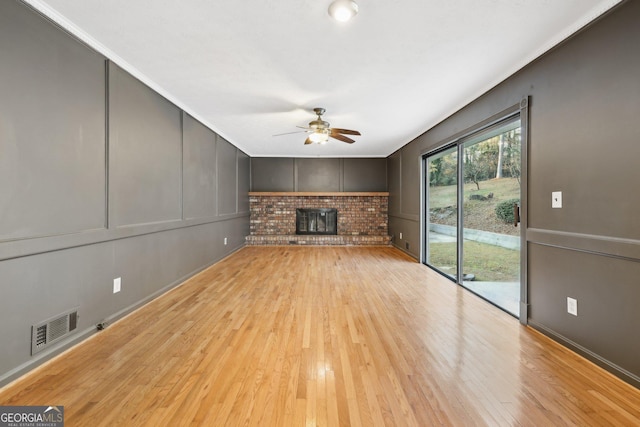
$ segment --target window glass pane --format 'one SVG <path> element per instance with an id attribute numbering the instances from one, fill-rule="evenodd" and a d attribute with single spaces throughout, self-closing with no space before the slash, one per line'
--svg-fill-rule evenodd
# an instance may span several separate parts
<path id="1" fill-rule="evenodd" d="M 520 224 L 514 225 L 514 209 L 518 209 L 520 202 L 520 121 L 516 120 L 496 127 L 464 141 L 461 166 L 463 170 L 462 243 L 462 285 L 518 317 L 519 314 L 520 284 Z"/>
<path id="2" fill-rule="evenodd" d="M 427 198 L 427 236 L 426 263 L 452 278 L 457 280 L 457 208 L 458 160 L 457 147 L 452 147 L 427 158 L 426 163 L 426 177 L 428 185 Z"/>

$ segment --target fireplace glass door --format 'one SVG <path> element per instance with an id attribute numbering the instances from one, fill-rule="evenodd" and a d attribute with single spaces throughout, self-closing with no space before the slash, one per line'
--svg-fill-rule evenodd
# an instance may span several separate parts
<path id="1" fill-rule="evenodd" d="M 318 209 L 302 209 L 298 208 L 296 211 L 296 234 L 303 235 L 337 235 L 337 210 L 335 209 L 324 208 Z"/>

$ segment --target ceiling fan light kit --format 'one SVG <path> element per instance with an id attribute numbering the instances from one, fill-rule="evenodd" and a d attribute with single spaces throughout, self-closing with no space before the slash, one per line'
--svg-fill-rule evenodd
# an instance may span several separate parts
<path id="1" fill-rule="evenodd" d="M 343 22 L 349 21 L 352 18 L 358 13 L 358 6 L 356 2 L 352 0 L 336 0 L 331 3 L 329 7 L 328 12 L 330 16 L 338 21 Z"/>
<path id="2" fill-rule="evenodd" d="M 323 144 L 327 142 L 329 138 L 329 134 L 323 131 L 316 130 L 318 131 L 315 131 L 309 135 L 309 140 L 314 143 Z"/>

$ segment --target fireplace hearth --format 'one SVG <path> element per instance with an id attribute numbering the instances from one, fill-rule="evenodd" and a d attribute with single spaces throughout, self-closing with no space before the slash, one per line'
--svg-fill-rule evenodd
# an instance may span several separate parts
<path id="1" fill-rule="evenodd" d="M 337 235 L 337 209 L 333 208 L 319 208 L 315 209 L 305 208 L 296 208 L 296 235 Z"/>

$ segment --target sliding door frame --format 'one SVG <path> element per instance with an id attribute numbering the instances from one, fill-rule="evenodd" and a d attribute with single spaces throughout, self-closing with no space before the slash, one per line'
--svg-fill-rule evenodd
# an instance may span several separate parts
<path id="1" fill-rule="evenodd" d="M 462 159 L 461 152 L 465 140 L 473 135 L 483 132 L 500 123 L 510 120 L 520 120 L 521 136 L 521 179 L 520 216 L 521 235 L 520 242 L 520 310 L 519 322 L 525 326 L 528 322 L 528 313 L 529 303 L 528 299 L 527 244 L 526 232 L 528 227 L 528 169 L 529 135 L 529 97 L 524 97 L 519 103 L 463 131 L 458 133 L 436 145 L 435 148 L 420 152 L 421 177 L 420 192 L 421 203 L 420 224 L 420 262 L 442 274 L 440 271 L 427 264 L 427 241 L 428 221 L 427 200 L 428 182 L 427 158 L 455 146 L 458 146 L 458 162 Z M 458 240 L 463 236 L 463 224 L 460 212 L 464 196 L 458 187 L 457 194 L 458 211 L 457 218 L 457 230 Z M 460 273 L 462 260 L 462 245 L 458 242 L 457 249 L 457 283 L 461 285 L 462 277 Z M 463 182 L 463 168 L 458 164 L 458 185 Z"/>
<path id="2" fill-rule="evenodd" d="M 421 185 L 421 200 L 420 207 L 421 211 L 420 218 L 420 262 L 431 268 L 448 279 L 457 283 L 459 274 L 459 264 L 461 260 L 459 250 L 457 250 L 456 257 L 456 277 L 454 278 L 440 270 L 428 264 L 427 259 L 429 258 L 428 237 L 428 212 L 426 208 L 427 204 L 427 194 L 429 186 L 428 179 L 429 176 L 427 160 L 431 157 L 454 148 L 459 158 L 459 148 L 455 140 L 426 153 L 420 155 Z M 456 164 L 456 204 L 459 204 L 460 194 L 458 185 L 460 178 L 460 168 Z M 459 235 L 459 227 L 460 221 L 456 206 L 456 240 Z"/>

